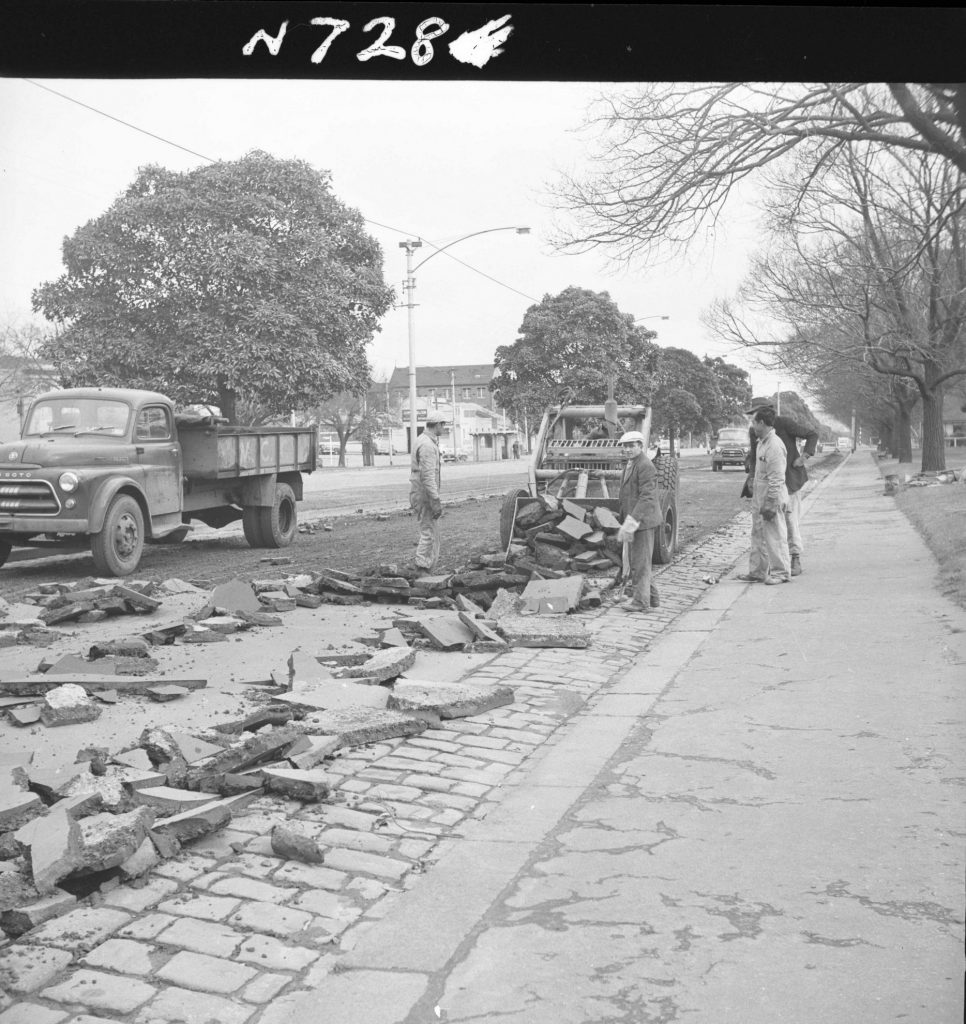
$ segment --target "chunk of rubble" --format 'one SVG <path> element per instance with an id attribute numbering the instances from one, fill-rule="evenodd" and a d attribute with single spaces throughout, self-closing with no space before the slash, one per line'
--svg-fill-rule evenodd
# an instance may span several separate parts
<path id="1" fill-rule="evenodd" d="M 239 744 L 225 749 L 200 764 L 191 766 L 188 770 L 186 780 L 187 788 L 208 790 L 210 786 L 217 786 L 225 773 L 240 772 L 266 762 L 284 757 L 285 753 L 300 737 L 303 730 L 288 724 L 251 737 Z"/>
<path id="2" fill-rule="evenodd" d="M 93 721 L 100 717 L 102 710 L 88 695 L 84 688 L 76 684 L 68 683 L 50 690 L 45 694 L 41 707 L 40 719 L 46 727 L 57 727 Z"/>
<path id="3" fill-rule="evenodd" d="M 15 837 L 28 866 L 33 883 L 40 895 L 47 895 L 55 891 L 57 883 L 77 869 L 82 863 L 82 846 L 80 825 L 65 810 L 55 805 L 46 815 L 34 819 L 17 831 Z"/>
<path id="4" fill-rule="evenodd" d="M 315 837 L 305 827 L 293 822 L 275 824 L 271 834 L 271 848 L 279 857 L 301 861 L 310 864 L 321 864 L 324 860 L 324 850 Z"/>
<path id="5" fill-rule="evenodd" d="M 76 907 L 77 899 L 73 894 L 61 891 L 56 891 L 50 895 L 3 912 L 0 916 L 0 928 L 12 938 L 16 938 L 45 922 L 68 912 Z"/>
<path id="6" fill-rule="evenodd" d="M 87 658 L 94 660 L 109 657 L 133 657 L 146 659 L 150 657 L 148 643 L 141 636 L 96 643 L 90 647 Z"/>
<path id="7" fill-rule="evenodd" d="M 250 584 L 239 579 L 235 579 L 227 583 L 216 586 L 209 597 L 208 606 L 214 610 L 220 609 L 229 614 L 236 614 L 241 611 L 250 612 L 257 612 L 261 611 L 261 605 L 255 593 Z"/>
<path id="8" fill-rule="evenodd" d="M 204 806 L 212 800 L 210 794 L 162 785 L 157 786 L 141 788 L 136 791 L 134 797 L 138 804 L 153 809 L 160 818 Z"/>
<path id="9" fill-rule="evenodd" d="M 408 648 L 391 647 L 378 651 L 361 665 L 344 667 L 336 673 L 340 678 L 364 678 L 370 683 L 381 683 L 396 678 L 413 666 L 416 652 Z"/>
<path id="10" fill-rule="evenodd" d="M 497 624 L 497 631 L 514 647 L 551 647 L 580 649 L 589 646 L 590 635 L 585 625 L 572 616 L 528 615 L 507 615 L 500 618 Z"/>
<path id="11" fill-rule="evenodd" d="M 335 751 L 339 747 L 340 743 L 338 736 L 302 736 L 304 743 L 300 745 L 298 749 L 294 748 L 287 754 L 286 758 L 294 767 L 306 770 L 317 766 Z"/>
<path id="12" fill-rule="evenodd" d="M 400 711 L 416 713 L 430 711 L 442 719 L 449 719 L 473 716 L 495 708 L 514 703 L 514 692 L 511 687 L 503 685 L 486 685 L 463 682 L 453 683 L 399 679 L 394 685 L 389 704 L 390 708 Z"/>
<path id="13" fill-rule="evenodd" d="M 206 835 L 228 823 L 231 818 L 231 811 L 228 804 L 220 800 L 215 800 L 167 818 L 158 820 L 151 831 L 151 835 L 175 841 L 180 845 Z M 162 848 L 158 846 L 158 852 L 165 856 Z"/>
<path id="14" fill-rule="evenodd" d="M 147 837 L 150 828 L 154 821 L 154 813 L 150 807 L 140 807 L 123 814 L 102 813 L 83 818 L 79 822 L 81 835 L 80 868 L 85 873 L 103 871 L 116 867 L 133 856 Z"/>
<path id="15" fill-rule="evenodd" d="M 171 684 L 153 685 L 147 689 L 147 696 L 153 700 L 159 702 L 167 702 L 181 698 L 189 695 L 191 691 L 186 688 Z"/>
<path id="16" fill-rule="evenodd" d="M 562 614 L 576 610 L 579 606 L 585 582 L 584 576 L 577 574 L 554 580 L 531 580 L 521 594 L 522 610 L 535 612 L 541 614 Z"/>
<path id="17" fill-rule="evenodd" d="M 420 630 L 432 643 L 437 649 L 445 651 L 461 650 L 467 643 L 473 642 L 476 638 L 476 633 L 460 619 L 458 612 L 448 614 L 420 615 L 415 620 Z"/>
<path id="18" fill-rule="evenodd" d="M 267 767 L 258 770 L 254 773 L 258 775 L 267 790 L 302 802 L 320 802 L 328 796 L 331 790 L 331 780 L 321 770 L 313 769 L 308 770 Z"/>
<path id="19" fill-rule="evenodd" d="M 156 848 L 150 838 L 146 837 L 134 853 L 119 865 L 119 874 L 123 880 L 132 880 L 145 874 L 159 863 L 160 858 Z"/>
<path id="20" fill-rule="evenodd" d="M 427 729 L 427 722 L 415 716 L 392 710 L 348 708 L 314 713 L 306 716 L 299 724 L 307 735 L 325 735 L 338 737 L 340 746 L 357 746 L 395 738 L 416 735 Z"/>
<path id="21" fill-rule="evenodd" d="M 0 873 L 0 914 L 14 908 L 35 901 L 38 896 L 37 890 L 23 871 L 15 869 L 12 865 L 8 867 L 6 862 L 0 862 L 4 866 Z"/>
<path id="22" fill-rule="evenodd" d="M 481 641 L 494 645 L 495 649 L 505 648 L 507 644 L 484 620 L 476 617 L 465 611 L 460 611 L 458 615 L 460 620 L 474 635 L 473 646 Z"/>
<path id="23" fill-rule="evenodd" d="M 0 833 L 13 832 L 45 812 L 45 805 L 37 794 L 14 786 L 5 784 L 0 787 Z"/>
<path id="24" fill-rule="evenodd" d="M 381 686 L 347 680 L 332 679 L 319 681 L 312 683 L 298 683 L 288 692 L 278 695 L 273 699 L 298 709 L 308 711 L 317 711 L 353 707 L 386 708 L 389 697 L 388 691 Z"/>

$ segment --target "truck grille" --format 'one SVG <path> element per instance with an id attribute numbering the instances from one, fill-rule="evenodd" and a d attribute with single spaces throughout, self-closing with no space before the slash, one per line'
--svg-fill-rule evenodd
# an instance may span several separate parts
<path id="1" fill-rule="evenodd" d="M 627 456 L 618 443 L 608 439 L 586 439 L 572 440 L 556 439 L 547 442 L 544 464 L 545 468 L 585 470 L 603 470 L 622 471 Z"/>
<path id="2" fill-rule="evenodd" d="M 47 481 L 21 481 L 0 483 L 0 512 L 29 515 L 57 515 L 60 510 L 60 504 L 52 487 Z"/>

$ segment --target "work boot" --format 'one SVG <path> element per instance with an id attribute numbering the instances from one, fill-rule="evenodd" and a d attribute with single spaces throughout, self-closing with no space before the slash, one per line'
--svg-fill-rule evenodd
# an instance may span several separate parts
<path id="1" fill-rule="evenodd" d="M 656 608 L 660 607 L 660 599 L 659 594 L 656 588 L 652 586 L 649 593 L 649 603 L 651 608 Z"/>
<path id="2" fill-rule="evenodd" d="M 800 555 L 794 553 L 791 557 L 791 575 L 796 576 L 802 574 L 802 569 Z"/>

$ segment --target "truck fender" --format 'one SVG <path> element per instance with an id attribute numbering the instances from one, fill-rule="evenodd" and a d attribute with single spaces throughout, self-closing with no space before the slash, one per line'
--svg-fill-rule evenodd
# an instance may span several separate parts
<path id="1" fill-rule="evenodd" d="M 100 488 L 91 503 L 88 518 L 90 534 L 99 533 L 102 529 L 108 506 L 117 494 L 123 491 L 136 499 L 141 507 L 146 524 L 150 522 L 150 512 L 147 500 L 140 485 L 130 477 L 115 477 Z"/>
<path id="2" fill-rule="evenodd" d="M 244 507 L 271 507 L 274 503 L 277 483 L 284 483 L 289 485 L 293 490 L 296 500 L 303 500 L 303 480 L 300 472 L 268 474 L 244 479 L 241 483 L 240 490 L 240 504 Z"/>

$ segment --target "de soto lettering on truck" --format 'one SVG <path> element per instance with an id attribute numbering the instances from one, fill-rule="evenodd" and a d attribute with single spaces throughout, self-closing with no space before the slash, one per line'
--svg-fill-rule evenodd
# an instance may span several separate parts
<path id="1" fill-rule="evenodd" d="M 18 441 L 0 445 L 0 566 L 14 547 L 49 542 L 49 538 L 87 539 L 98 570 L 105 575 L 126 576 L 138 569 L 145 543 L 174 543 L 185 539 L 193 519 L 217 529 L 240 519 L 250 547 L 279 548 L 291 543 L 297 532 L 297 502 L 303 498 L 303 475 L 315 470 L 318 444 L 316 427 L 230 427 L 217 415 L 175 412 L 173 401 L 159 393 L 130 389 L 78 388 L 44 393 L 32 401 Z"/>

